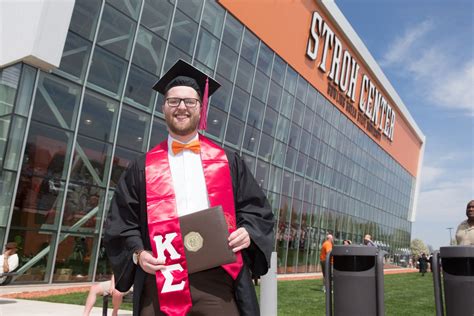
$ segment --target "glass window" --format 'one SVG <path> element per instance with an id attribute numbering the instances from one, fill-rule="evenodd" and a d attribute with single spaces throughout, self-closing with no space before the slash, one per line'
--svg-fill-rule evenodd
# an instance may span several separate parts
<path id="1" fill-rule="evenodd" d="M 300 148 L 299 146 L 300 151 L 305 153 L 305 154 L 309 155 L 310 147 L 309 147 L 311 139 L 311 137 L 309 133 L 303 129 L 300 142 Z"/>
<path id="2" fill-rule="evenodd" d="M 253 89 L 252 94 L 261 100 L 264 101 L 266 100 L 269 84 L 269 78 L 261 72 L 257 70 L 255 74 L 254 85 Z"/>
<path id="3" fill-rule="evenodd" d="M 148 131 L 150 124 L 150 115 L 125 105 L 123 105 L 122 110 L 117 138 L 117 145 L 119 145 L 136 151 L 145 152 L 146 148 L 147 141 Z"/>
<path id="4" fill-rule="evenodd" d="M 263 126 L 263 131 L 268 134 L 270 135 L 274 135 L 276 128 L 276 124 L 278 117 L 278 113 L 272 109 L 268 107 L 267 107 L 265 112 L 265 116 Z"/>
<path id="5" fill-rule="evenodd" d="M 94 240 L 92 237 L 80 234 L 72 234 L 67 236 L 63 241 L 62 239 L 58 247 L 55 268 L 53 279 L 56 282 L 62 282 L 66 281 L 75 282 L 91 281 L 92 275 L 88 272 L 93 270 L 88 266 L 93 263 L 89 260 L 92 255 L 93 245 Z"/>
<path id="6" fill-rule="evenodd" d="M 273 50 L 272 52 L 268 46 L 267 46 L 262 42 L 260 42 L 260 49 L 258 57 L 257 68 L 261 71 L 268 76 L 270 76 L 271 72 L 273 56 Z"/>
<path id="7" fill-rule="evenodd" d="M 132 65 L 129 73 L 125 95 L 127 101 L 137 104 L 139 104 L 151 109 L 153 105 L 155 99 L 156 93 L 152 88 L 157 81 L 157 77 L 153 76 L 146 72 Z"/>
<path id="8" fill-rule="evenodd" d="M 216 137 L 220 140 L 224 139 L 223 138 L 224 130 L 227 117 L 227 114 L 217 108 L 213 106 L 211 106 L 208 113 L 208 123 L 206 132 Z"/>
<path id="9" fill-rule="evenodd" d="M 300 100 L 296 99 L 292 115 L 292 121 L 296 123 L 297 125 L 301 126 L 304 112 L 304 105 Z"/>
<path id="10" fill-rule="evenodd" d="M 294 95 L 295 94 L 297 79 L 297 73 L 292 68 L 288 67 L 287 66 L 287 70 L 285 80 L 285 86 L 284 84 L 285 89 L 289 91 L 290 93 Z"/>
<path id="11" fill-rule="evenodd" d="M 287 142 L 288 142 L 289 131 L 290 125 L 290 121 L 286 118 L 282 116 L 280 116 L 278 122 L 276 134 L 276 138 L 286 143 Z"/>
<path id="12" fill-rule="evenodd" d="M 58 212 L 61 208 L 62 196 L 64 189 L 65 179 L 67 174 L 68 154 L 68 149 L 71 147 L 72 133 L 32 121 L 30 126 L 17 194 L 12 222 L 12 226 L 24 226 L 24 223 L 30 223 L 30 228 L 44 224 L 46 220 L 50 220 L 49 224 L 54 224 L 56 220 Z"/>
<path id="13" fill-rule="evenodd" d="M 306 108 L 305 114 L 303 120 L 303 128 L 308 131 L 311 131 L 312 127 L 313 117 L 314 119 L 315 114 L 313 111 L 308 108 Z"/>
<path id="14" fill-rule="evenodd" d="M 26 118 L 18 116 L 13 116 L 8 137 L 8 143 L 5 158 L 3 162 L 4 164 L 4 168 L 12 170 L 18 170 L 19 166 L 23 140 L 24 140 L 26 129 Z M 2 156 L 0 158 L 3 158 L 3 154 Z"/>
<path id="15" fill-rule="evenodd" d="M 90 40 L 94 39 L 93 38 L 96 27 L 101 5 L 101 1 L 97 0 L 92 0 L 88 1 L 76 1 L 72 16 L 70 25 L 70 29 L 84 37 Z"/>
<path id="16" fill-rule="evenodd" d="M 282 173 L 282 169 L 277 167 L 273 165 L 270 165 L 269 180 L 269 190 L 276 192 L 280 192 Z M 279 203 L 275 200 L 275 204 Z M 273 208 L 274 207 L 276 205 L 272 204 Z"/>
<path id="17" fill-rule="evenodd" d="M 244 139 L 243 144 L 243 149 L 244 149 L 255 154 L 258 147 L 259 139 L 259 134 L 260 134 L 259 130 L 258 130 L 253 127 L 249 125 L 246 126 L 246 127 Z"/>
<path id="18" fill-rule="evenodd" d="M 163 61 L 164 53 L 166 44 L 164 40 L 142 27 L 141 26 L 137 38 L 133 59 L 133 63 L 154 74 L 159 75 L 161 70 L 161 66 Z"/>
<path id="19" fill-rule="evenodd" d="M 282 91 L 282 87 L 277 84 L 272 80 L 271 82 L 270 80 L 270 86 L 269 91 L 267 104 L 277 111 L 279 111 Z"/>
<path id="20" fill-rule="evenodd" d="M 253 65 L 255 65 L 256 61 L 258 44 L 258 38 L 247 29 L 245 29 L 243 41 L 242 43 L 241 54 L 245 59 Z"/>
<path id="21" fill-rule="evenodd" d="M 260 142 L 259 151 L 259 156 L 267 160 L 269 160 L 271 157 L 272 150 L 273 144 L 273 138 L 263 133 L 262 133 Z"/>
<path id="22" fill-rule="evenodd" d="M 296 150 L 290 147 L 288 147 L 286 155 L 285 164 L 286 167 L 290 169 L 293 169 L 295 165 L 296 157 L 297 153 Z"/>
<path id="23" fill-rule="evenodd" d="M 289 137 L 289 141 L 288 144 L 294 148 L 299 148 L 300 138 L 301 130 L 298 126 L 293 123 L 291 123 L 290 133 Z"/>
<path id="24" fill-rule="evenodd" d="M 281 112 L 279 112 L 288 118 L 291 118 L 291 116 L 294 104 L 294 96 L 290 94 L 285 90 L 283 92 L 281 106 Z"/>
<path id="25" fill-rule="evenodd" d="M 308 158 L 307 164 L 306 167 L 305 175 L 311 179 L 314 179 L 314 174 L 316 162 L 313 158 Z"/>
<path id="26" fill-rule="evenodd" d="M 168 0 L 145 0 L 144 8 L 141 19 L 141 23 L 153 32 L 161 36 L 162 38 L 167 39 L 168 35 L 170 22 L 173 15 L 173 4 Z"/>
<path id="27" fill-rule="evenodd" d="M 260 186 L 261 187 L 265 190 L 269 189 L 268 188 L 268 180 L 269 164 L 266 162 L 259 160 L 258 160 L 256 169 L 255 178 Z"/>
<path id="28" fill-rule="evenodd" d="M 54 235 L 52 234 L 51 230 L 35 229 L 20 227 L 11 227 L 9 235 L 15 238 L 19 243 L 18 255 L 22 259 L 21 264 L 22 268 L 29 262 L 26 270 L 24 274 L 18 276 L 15 280 L 15 282 L 48 282 L 50 274 L 49 270 L 47 268 L 47 262 L 52 260 L 52 253 L 51 248 L 54 244 L 52 240 Z"/>
<path id="29" fill-rule="evenodd" d="M 253 97 L 251 99 L 250 107 L 247 120 L 247 124 L 260 130 L 263 122 L 263 116 L 265 108 L 265 104 Z"/>
<path id="30" fill-rule="evenodd" d="M 90 91 L 86 90 L 83 103 L 81 119 L 79 123 L 79 133 L 105 142 L 112 142 L 114 138 L 115 124 L 117 115 L 118 103 L 114 100 Z"/>
<path id="31" fill-rule="evenodd" d="M 296 97 L 302 101 L 303 103 L 306 102 L 306 98 L 307 86 L 308 85 L 306 81 L 303 77 L 299 76 L 298 81 L 296 93 Z"/>
<path id="32" fill-rule="evenodd" d="M 0 116 L 11 114 L 13 112 L 16 95 L 17 95 L 18 85 L 21 73 L 21 64 L 16 64 L 16 65 L 0 70 Z M 2 126 L 0 134 L 1 138 L 6 138 L 8 131 L 8 126 Z M 9 121 L 3 123 L 8 123 Z"/>
<path id="33" fill-rule="evenodd" d="M 242 140 L 243 136 L 244 124 L 243 122 L 230 116 L 229 119 L 227 127 L 227 131 L 225 139 L 226 141 L 227 142 L 237 147 L 240 147 Z"/>
<path id="34" fill-rule="evenodd" d="M 230 104 L 230 98 L 232 94 L 232 83 L 223 77 L 219 75 L 216 75 L 216 79 L 221 85 L 221 87 L 212 95 L 211 99 L 211 103 L 221 109 L 225 111 L 228 111 Z"/>
<path id="35" fill-rule="evenodd" d="M 301 173 L 299 174 L 304 174 L 305 168 L 306 168 L 306 164 L 307 156 L 301 153 L 298 156 L 297 162 L 296 165 L 296 172 Z"/>
<path id="36" fill-rule="evenodd" d="M 134 32 L 137 24 L 111 6 L 105 5 L 100 26 L 99 33 L 97 40 L 98 45 L 126 59 L 130 58 L 131 46 Z"/>
<path id="37" fill-rule="evenodd" d="M 286 63 L 277 55 L 275 55 L 273 66 L 272 77 L 271 79 L 277 83 L 281 86 L 283 86 L 285 75 Z"/>
<path id="38" fill-rule="evenodd" d="M 225 11 L 220 5 L 213 1 L 206 1 L 201 21 L 201 25 L 216 36 L 220 38 L 222 29 Z"/>
<path id="39" fill-rule="evenodd" d="M 69 185 L 64 210 L 62 226 L 62 230 L 81 233 L 91 233 L 98 229 L 101 223 L 100 219 L 102 214 L 105 190 L 89 184 L 78 184 L 70 181 Z"/>
<path id="40" fill-rule="evenodd" d="M 231 109 L 230 113 L 236 117 L 244 121 L 246 117 L 249 104 L 249 99 L 250 97 L 248 93 L 237 87 L 235 87 L 233 96 Z"/>
<path id="41" fill-rule="evenodd" d="M 223 44 L 220 51 L 218 64 L 217 67 L 217 73 L 220 74 L 226 78 L 233 81 L 235 77 L 237 65 L 238 58 L 237 54 L 224 44 Z"/>
<path id="42" fill-rule="evenodd" d="M 33 119 L 66 129 L 72 129 L 75 122 L 81 92 L 80 87 L 65 80 L 63 80 L 55 76 L 42 73 L 39 82 L 32 115 Z"/>
<path id="43" fill-rule="evenodd" d="M 165 73 L 175 64 L 178 59 L 182 59 L 187 62 L 191 64 L 191 56 L 178 48 L 170 44 L 169 43 L 165 62 L 165 68 L 164 73 Z"/>
<path id="44" fill-rule="evenodd" d="M 190 55 L 193 53 L 195 40 L 196 40 L 197 30 L 198 26 L 196 22 L 193 21 L 187 16 L 180 12 L 182 11 L 177 10 L 175 16 L 172 29 L 170 42 L 182 50 L 186 53 Z"/>
<path id="45" fill-rule="evenodd" d="M 10 211 L 10 207 L 13 196 L 13 192 L 14 190 L 16 177 L 17 173 L 15 172 L 10 172 L 2 169 L 0 176 L 0 182 L 2 186 L 2 193 L 0 196 L 0 226 L 4 227 L 7 225 L 8 217 Z"/>
<path id="46" fill-rule="evenodd" d="M 238 52 L 239 50 L 241 39 L 243 27 L 242 26 L 232 15 L 228 14 L 226 16 L 224 31 L 222 41 L 235 51 Z"/>
<path id="47" fill-rule="evenodd" d="M 129 164 L 131 162 L 143 153 L 119 147 L 116 147 L 114 156 L 113 161 L 113 165 L 110 183 L 110 185 L 113 189 L 119 181 L 121 174 L 125 171 Z"/>
<path id="48" fill-rule="evenodd" d="M 155 117 L 153 119 L 153 124 L 150 143 L 150 149 L 154 148 L 156 146 L 162 142 L 167 139 L 168 133 L 166 124 L 162 119 Z"/>
<path id="49" fill-rule="evenodd" d="M 136 20 L 140 11 L 140 8 L 142 0 L 107 0 L 107 1 L 122 12 L 126 14 Z"/>
<path id="50" fill-rule="evenodd" d="M 183 1 L 178 1 L 177 7 L 183 12 L 189 16 L 194 20 L 197 22 L 198 20 L 199 22 L 199 17 L 202 10 L 201 10 L 203 2 L 203 0 L 187 0 Z"/>
<path id="51" fill-rule="evenodd" d="M 78 135 L 76 146 L 76 150 L 73 161 L 74 161 L 71 170 L 71 181 L 77 184 L 85 183 L 86 184 L 105 187 L 108 173 L 107 167 L 110 160 L 112 147 L 110 144 L 94 140 L 90 138 Z"/>
<path id="52" fill-rule="evenodd" d="M 121 92 L 123 88 L 123 84 L 127 63 L 123 60 L 113 55 L 98 47 L 95 47 L 94 53 L 89 75 L 88 81 L 93 84 L 106 90 L 109 91 L 118 96 Z"/>
<path id="53" fill-rule="evenodd" d="M 249 63 L 248 62 L 241 58 L 240 59 L 237 74 L 236 83 L 238 86 L 244 89 L 249 92 L 252 85 L 253 78 L 254 72 L 254 66 Z"/>
<path id="54" fill-rule="evenodd" d="M 87 41 L 72 32 L 69 32 L 66 41 L 60 64 L 60 68 L 59 69 L 76 78 L 81 82 L 84 78 L 84 77 L 89 57 L 91 49 L 91 44 Z"/>
<path id="55" fill-rule="evenodd" d="M 246 154 L 242 154 L 242 158 L 243 158 L 245 164 L 252 174 L 254 174 L 254 172 L 256 161 L 255 163 L 256 158 L 252 156 Z"/>
<path id="56" fill-rule="evenodd" d="M 273 149 L 273 153 L 272 157 L 273 159 L 273 163 L 277 164 L 279 166 L 283 166 L 283 164 L 287 147 L 286 144 L 283 143 L 279 141 L 275 140 L 275 145 Z"/>
<path id="57" fill-rule="evenodd" d="M 200 30 L 196 54 L 195 57 L 196 59 L 204 64 L 209 68 L 214 69 L 215 67 L 217 57 L 217 53 L 219 49 L 219 43 L 218 39 L 203 29 Z"/>
<path id="58" fill-rule="evenodd" d="M 37 69 L 27 65 L 23 64 L 21 77 L 20 82 L 20 89 L 16 103 L 15 109 L 15 113 L 23 116 L 27 116 L 29 112 L 31 104 L 31 100 L 32 98 L 36 75 Z"/>

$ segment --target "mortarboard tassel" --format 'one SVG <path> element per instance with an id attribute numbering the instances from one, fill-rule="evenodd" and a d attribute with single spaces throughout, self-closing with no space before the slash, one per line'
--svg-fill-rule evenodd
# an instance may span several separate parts
<path id="1" fill-rule="evenodd" d="M 202 130 L 206 130 L 207 126 L 207 110 L 208 104 L 209 84 L 209 78 L 206 78 L 205 88 L 204 90 L 202 102 L 201 117 L 200 116 L 199 129 Z"/>

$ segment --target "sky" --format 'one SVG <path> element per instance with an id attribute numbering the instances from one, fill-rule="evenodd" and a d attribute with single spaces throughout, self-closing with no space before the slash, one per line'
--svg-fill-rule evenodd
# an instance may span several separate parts
<path id="1" fill-rule="evenodd" d="M 412 226 L 412 239 L 418 238 L 435 249 L 449 244 L 451 227 L 453 239 L 457 227 L 466 217 L 466 204 L 474 198 L 474 1 L 470 0 L 335 0 L 337 5 L 366 46 L 403 101 L 414 119 L 426 137 L 419 198 L 416 207 L 416 219 Z"/>

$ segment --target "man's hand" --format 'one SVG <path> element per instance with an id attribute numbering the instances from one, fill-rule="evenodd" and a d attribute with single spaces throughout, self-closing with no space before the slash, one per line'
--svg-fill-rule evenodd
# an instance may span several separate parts
<path id="1" fill-rule="evenodd" d="M 250 246 L 250 237 L 247 231 L 244 227 L 241 227 L 236 230 L 229 235 L 228 239 L 230 248 L 231 246 L 233 251 L 233 252 L 237 252 Z"/>
<path id="2" fill-rule="evenodd" d="M 160 260 L 154 257 L 153 256 L 150 252 L 146 251 L 142 251 L 140 254 L 138 262 L 141 268 L 146 272 L 153 275 L 157 272 L 155 271 L 161 270 L 165 268 L 165 262 L 164 260 Z"/>

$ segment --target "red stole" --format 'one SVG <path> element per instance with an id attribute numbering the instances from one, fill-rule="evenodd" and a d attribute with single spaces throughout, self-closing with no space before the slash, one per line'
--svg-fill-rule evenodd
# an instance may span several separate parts
<path id="1" fill-rule="evenodd" d="M 156 277 L 158 296 L 161 311 L 170 316 L 184 315 L 190 310 L 192 306 L 185 254 L 176 207 L 175 196 L 168 158 L 168 142 L 164 141 L 146 154 L 146 188 L 148 225 L 150 241 L 154 257 L 160 256 L 165 258 L 166 270 L 156 272 Z M 228 161 L 224 150 L 203 136 L 199 135 L 201 147 L 201 158 L 210 206 L 222 205 L 230 234 L 236 229 L 236 223 L 232 183 Z M 239 251 L 236 262 L 222 266 L 232 278 L 236 279 L 242 267 L 243 261 Z"/>

